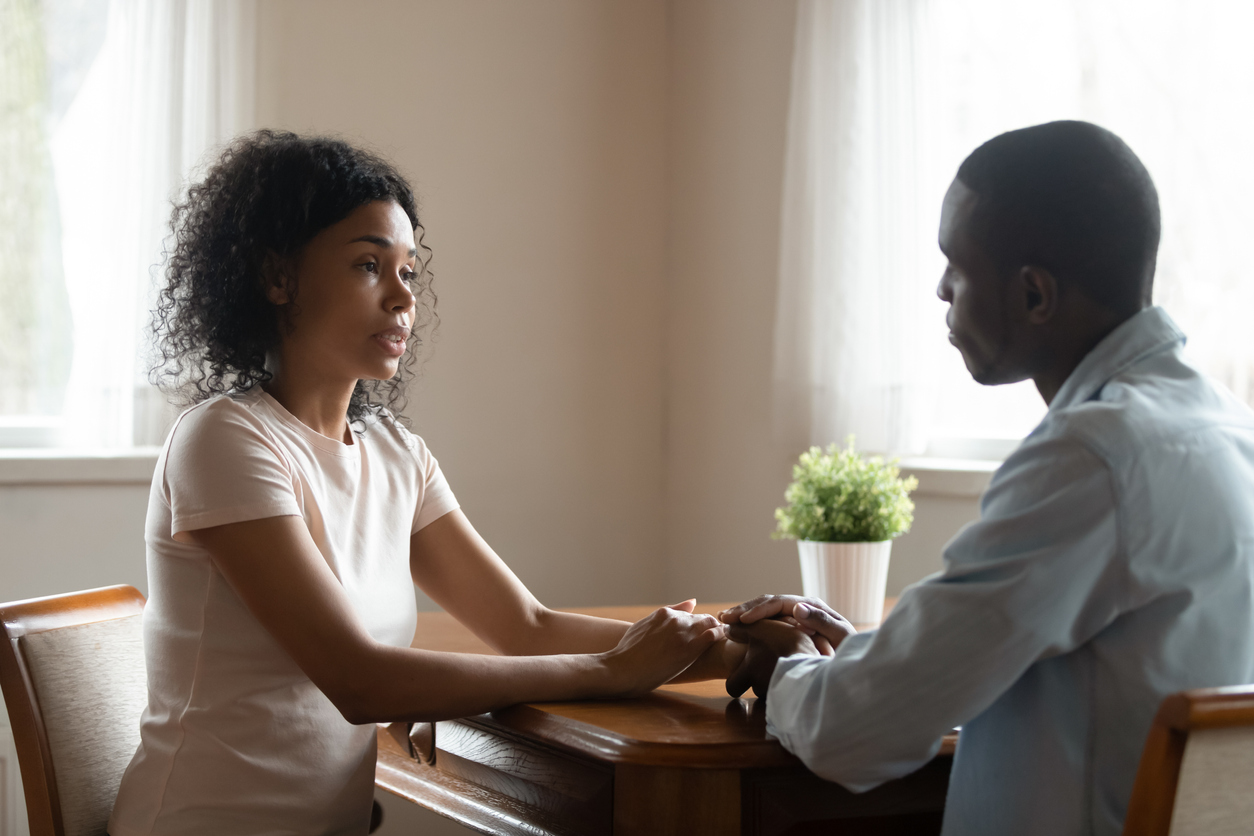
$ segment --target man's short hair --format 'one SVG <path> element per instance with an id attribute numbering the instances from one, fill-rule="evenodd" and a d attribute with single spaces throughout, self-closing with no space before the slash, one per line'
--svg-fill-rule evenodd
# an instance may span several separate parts
<path id="1" fill-rule="evenodd" d="M 1115 313 L 1132 313 L 1149 304 L 1161 226 L 1157 193 L 1148 171 L 1126 143 L 1110 131 L 1083 121 L 1057 121 L 1004 133 L 979 146 L 960 166 L 957 178 L 979 196 L 972 217 L 975 239 L 1005 273 L 1030 265 L 1045 268 L 1062 281 L 1072 282 L 1092 299 Z"/>

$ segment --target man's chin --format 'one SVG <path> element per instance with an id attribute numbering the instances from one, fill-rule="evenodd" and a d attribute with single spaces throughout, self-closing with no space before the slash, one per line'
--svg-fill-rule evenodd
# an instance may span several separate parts
<path id="1" fill-rule="evenodd" d="M 1018 382 L 1029 376 L 1025 373 L 1019 373 L 1002 367 L 997 360 L 988 360 L 975 357 L 963 348 L 960 342 L 955 342 L 968 372 L 974 381 L 985 386 L 995 386 Z"/>
<path id="2" fill-rule="evenodd" d="M 995 386 L 1006 385 L 1021 382 L 1030 376 L 1025 372 L 1016 372 L 994 367 L 987 367 L 973 370 L 969 363 L 967 367 L 972 378 L 975 382 L 984 386 Z"/>
<path id="3" fill-rule="evenodd" d="M 959 346 L 966 368 L 971 377 L 976 383 L 986 386 L 994 386 L 1007 382 L 994 363 L 983 361 L 973 357 Z"/>
<path id="4" fill-rule="evenodd" d="M 954 346 L 958 347 L 964 362 L 966 369 L 974 381 L 983 385 L 989 385 L 988 381 L 990 369 L 985 365 L 979 363 L 960 347 L 956 342 Z"/>

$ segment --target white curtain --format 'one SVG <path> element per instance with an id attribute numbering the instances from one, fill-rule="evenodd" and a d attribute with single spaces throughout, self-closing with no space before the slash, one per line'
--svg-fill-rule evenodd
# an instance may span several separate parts
<path id="1" fill-rule="evenodd" d="M 937 212 L 924 201 L 919 170 L 925 120 L 918 115 L 924 60 L 921 32 L 925 0 L 801 0 L 798 8 L 781 224 L 781 252 L 774 355 L 775 419 L 784 442 L 795 447 L 839 441 L 854 433 L 860 448 L 891 453 L 921 453 L 925 446 L 930 377 L 919 336 L 927 330 L 928 290 L 938 280 L 921 250 Z"/>
<path id="2" fill-rule="evenodd" d="M 1002 456 L 1037 423 L 1046 409 L 1030 382 L 986 388 L 972 382 L 956 350 L 945 341 L 944 307 L 933 294 L 945 261 L 935 246 L 941 199 L 961 160 L 979 144 L 1001 132 L 1057 119 L 1083 119 L 1103 125 L 1121 136 L 1144 161 L 1159 189 L 1164 223 L 1154 295 L 1190 336 L 1187 352 L 1200 367 L 1254 406 L 1254 342 L 1248 335 L 1254 289 L 1243 239 L 1254 225 L 1254 157 L 1247 148 L 1254 125 L 1254 51 L 1245 43 L 1254 24 L 1254 4 L 1217 0 L 1060 0 L 1009 3 L 1002 0 L 799 0 L 783 200 L 774 368 L 778 426 L 792 448 L 838 440 L 853 432 L 862 448 L 892 453 L 966 457 Z"/>
<path id="3" fill-rule="evenodd" d="M 88 447 L 114 447 L 160 443 L 171 415 L 161 395 L 146 383 L 146 330 L 173 199 L 206 152 L 254 124 L 255 0 L 111 0 L 105 42 L 77 97 L 52 138 L 52 158 L 61 210 L 62 245 L 74 348 L 66 405 L 65 445 Z"/>

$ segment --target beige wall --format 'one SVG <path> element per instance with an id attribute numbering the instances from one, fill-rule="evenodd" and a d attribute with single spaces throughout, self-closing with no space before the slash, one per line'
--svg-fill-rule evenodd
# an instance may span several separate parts
<path id="1" fill-rule="evenodd" d="M 409 414 L 440 460 L 469 518 L 543 601 L 558 605 L 657 599 L 663 550 L 663 310 L 665 303 L 666 6 L 661 0 L 487 2 L 482 0 L 350 3 L 318 0 L 263 0 L 259 43 L 259 117 L 262 125 L 336 134 L 376 147 L 400 165 L 417 187 L 434 260 L 442 325 Z"/>
<path id="2" fill-rule="evenodd" d="M 146 483 L 133 481 L 128 484 L 115 482 L 78 483 L 0 484 L 0 602 L 115 584 L 129 584 L 147 592 L 143 532 L 149 489 Z"/>
<path id="3" fill-rule="evenodd" d="M 793 544 L 769 540 L 775 506 L 780 505 L 796 451 L 781 449 L 773 440 L 769 397 L 781 189 L 795 4 L 714 0 L 683 0 L 672 4 L 670 115 L 670 278 L 667 326 L 667 596 L 731 600 L 765 591 L 799 589 L 800 576 Z"/>

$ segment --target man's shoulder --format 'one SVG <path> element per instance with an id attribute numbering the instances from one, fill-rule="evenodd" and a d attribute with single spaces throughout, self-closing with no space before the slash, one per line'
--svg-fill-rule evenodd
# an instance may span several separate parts
<path id="1" fill-rule="evenodd" d="M 1223 388 L 1182 359 L 1178 352 L 1166 352 L 1125 370 L 1106 382 L 1092 399 L 1050 412 L 1034 435 L 1038 441 L 1068 439 L 1084 446 L 1115 469 L 1151 454 L 1155 451 L 1204 444 L 1208 436 L 1254 435 L 1254 412 Z"/>

